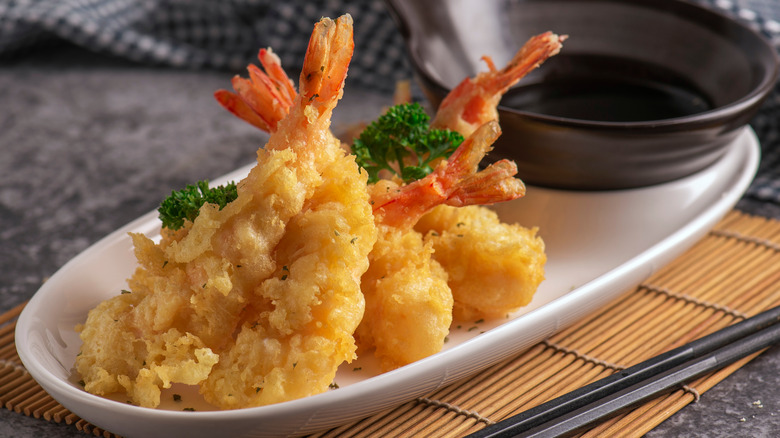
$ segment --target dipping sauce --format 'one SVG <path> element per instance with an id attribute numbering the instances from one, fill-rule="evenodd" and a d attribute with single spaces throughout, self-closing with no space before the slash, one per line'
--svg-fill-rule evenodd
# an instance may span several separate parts
<path id="1" fill-rule="evenodd" d="M 545 63 L 544 78 L 517 88 L 506 94 L 501 102 L 502 106 L 545 115 L 600 122 L 629 122 L 652 121 L 688 116 L 714 108 L 709 99 L 683 78 L 653 65 L 626 60 L 596 56 L 565 56 L 561 54 Z"/>

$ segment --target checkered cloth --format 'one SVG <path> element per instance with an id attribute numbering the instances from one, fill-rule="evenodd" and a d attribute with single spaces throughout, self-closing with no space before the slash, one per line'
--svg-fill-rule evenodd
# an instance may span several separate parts
<path id="1" fill-rule="evenodd" d="M 297 66 L 304 55 L 312 24 L 323 16 L 338 16 L 348 11 L 355 19 L 356 48 L 348 79 L 352 84 L 390 93 L 397 80 L 411 78 L 411 69 L 406 57 L 403 42 L 382 1 L 317 0 L 190 0 L 4 0 L 0 5 L 0 59 L 14 56 L 43 44 L 65 41 L 96 51 L 145 63 L 185 68 L 210 68 L 238 70 L 255 61 L 258 47 L 272 46 L 286 66 Z M 780 86 L 769 98 L 752 124 L 762 142 L 763 158 L 759 174 L 746 194 L 748 200 L 780 206 Z M 698 3 L 735 17 L 763 34 L 780 50 L 780 0 L 693 0 Z"/>
<path id="2" fill-rule="evenodd" d="M 329 0 L 325 1 L 222 0 L 4 0 L 0 4 L 0 56 L 11 56 L 33 49 L 37 46 L 64 40 L 97 52 L 105 53 L 148 64 L 187 68 L 208 68 L 242 70 L 250 63 L 257 63 L 258 48 L 271 46 L 281 58 L 283 65 L 295 68 L 303 59 L 313 24 L 324 16 L 335 17 L 349 12 L 355 19 L 356 48 L 348 80 L 383 91 L 392 91 L 396 80 L 410 78 L 411 69 L 407 61 L 402 40 L 382 1 Z"/>

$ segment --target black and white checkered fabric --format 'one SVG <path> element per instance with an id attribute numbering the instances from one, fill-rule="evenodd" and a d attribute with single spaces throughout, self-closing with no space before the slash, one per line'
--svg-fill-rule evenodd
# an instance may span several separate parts
<path id="1" fill-rule="evenodd" d="M 62 40 L 96 51 L 149 64 L 188 68 L 243 69 L 249 62 L 257 63 L 258 48 L 271 46 L 281 58 L 283 65 L 296 68 L 303 58 L 313 24 L 323 16 L 338 16 L 349 12 L 355 19 L 355 57 L 351 63 L 349 81 L 391 92 L 397 79 L 409 79 L 411 70 L 406 58 L 402 39 L 382 2 L 334 0 L 316 1 L 234 0 L 5 0 L 0 5 L 0 56 L 10 56 L 53 41 Z"/>
<path id="2" fill-rule="evenodd" d="M 381 0 L 129 0 L 2 0 L 0 4 L 0 60 L 34 49 L 38 45 L 64 41 L 95 51 L 149 64 L 185 68 L 208 68 L 242 70 L 248 63 L 255 62 L 258 48 L 270 46 L 281 58 L 284 66 L 296 68 L 303 58 L 313 23 L 323 16 L 336 16 L 349 12 L 355 19 L 355 55 L 350 66 L 349 83 L 391 93 L 397 80 L 411 78 L 411 69 L 407 60 L 402 39 Z M 776 89 L 752 123 L 764 147 L 760 173 L 746 195 L 755 200 L 780 205 L 780 89 Z M 692 0 L 736 18 L 763 34 L 780 50 L 780 0 Z"/>

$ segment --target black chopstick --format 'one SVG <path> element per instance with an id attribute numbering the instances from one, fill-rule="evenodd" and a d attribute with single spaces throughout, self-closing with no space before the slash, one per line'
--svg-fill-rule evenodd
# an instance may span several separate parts
<path id="1" fill-rule="evenodd" d="M 780 342 L 780 305 L 678 348 L 662 354 L 502 421 L 471 434 L 467 438 L 490 438 L 524 436 L 555 437 L 573 434 L 597 422 L 618 414 L 642 402 L 680 387 L 690 380 L 725 366 L 751 354 Z"/>

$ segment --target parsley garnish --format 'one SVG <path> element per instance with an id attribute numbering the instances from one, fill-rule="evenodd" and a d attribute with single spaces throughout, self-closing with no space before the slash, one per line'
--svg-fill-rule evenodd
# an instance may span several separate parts
<path id="1" fill-rule="evenodd" d="M 356 157 L 356 162 L 368 172 L 370 184 L 379 181 L 379 172 L 383 170 L 390 171 L 407 182 L 419 179 L 432 172 L 431 162 L 439 158 L 448 158 L 463 141 L 463 136 L 456 132 L 448 130 L 431 129 L 429 125 L 429 117 L 418 103 L 408 103 L 391 107 L 388 111 L 366 127 L 360 135 L 353 143 L 352 150 Z"/>
<path id="2" fill-rule="evenodd" d="M 208 181 L 199 181 L 196 186 L 188 185 L 183 189 L 178 191 L 172 191 L 171 195 L 163 201 L 158 209 L 159 217 L 163 223 L 163 227 L 173 230 L 177 230 L 184 225 L 185 220 L 193 221 L 198 216 L 201 206 L 206 203 L 217 204 L 221 210 L 225 205 L 237 198 L 237 187 L 235 183 L 231 182 L 224 186 L 220 186 L 213 188 L 208 188 Z"/>

